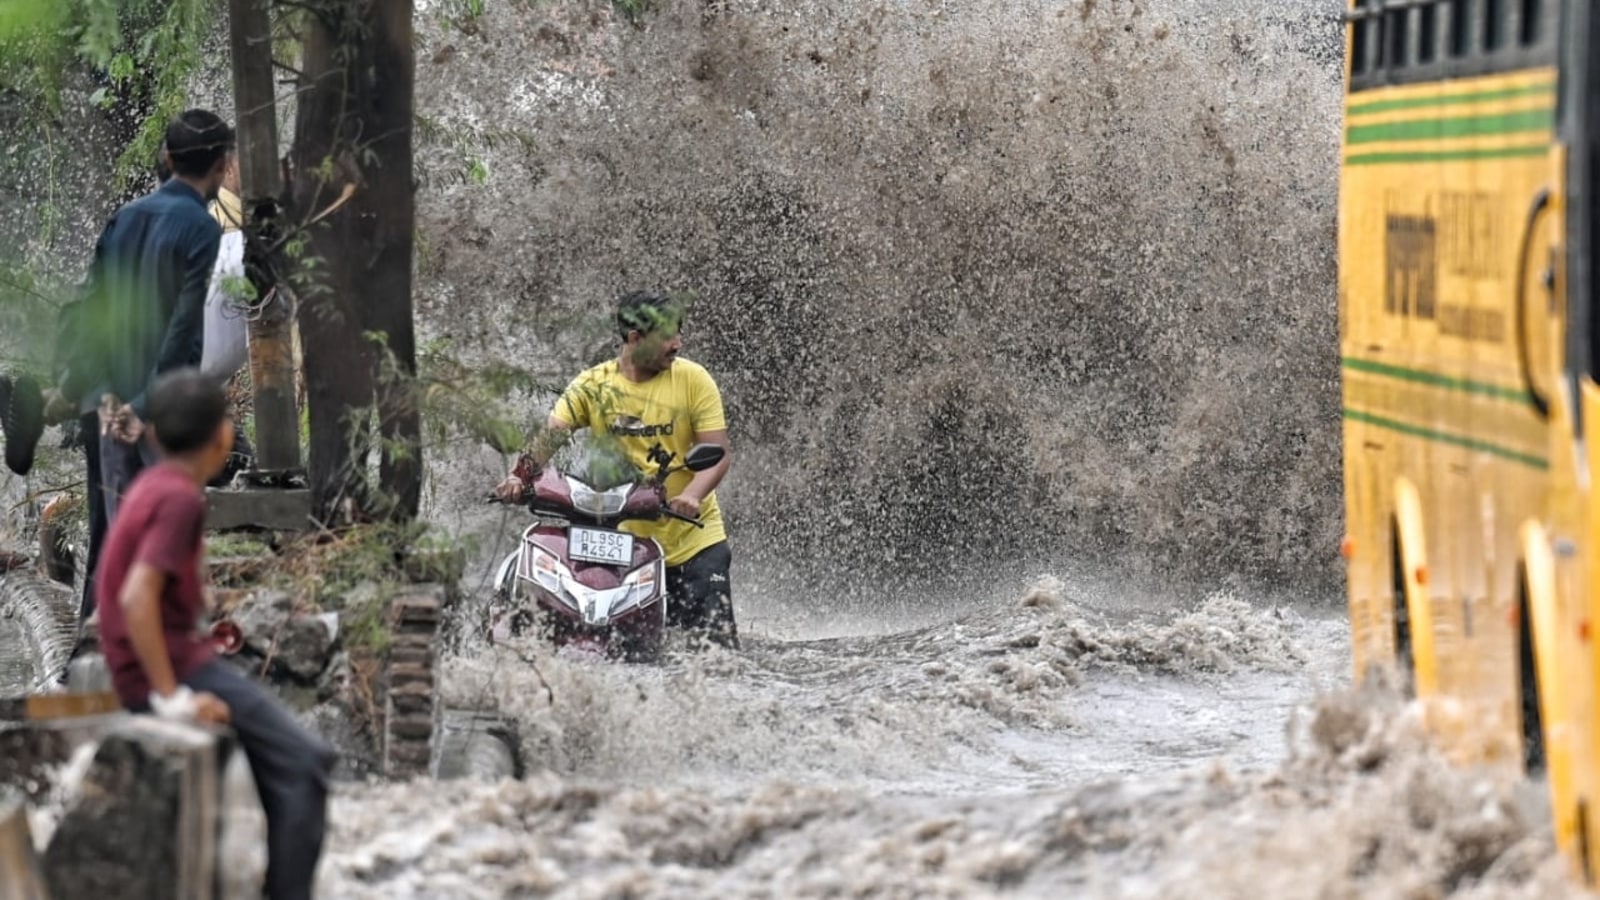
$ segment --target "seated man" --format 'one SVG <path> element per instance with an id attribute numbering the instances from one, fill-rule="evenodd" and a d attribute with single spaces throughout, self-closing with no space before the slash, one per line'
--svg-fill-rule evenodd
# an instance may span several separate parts
<path id="1" fill-rule="evenodd" d="M 137 475 L 111 524 L 96 586 L 102 650 L 123 706 L 170 719 L 231 724 L 251 765 L 268 823 L 267 897 L 310 898 L 325 828 L 326 797 L 335 754 L 326 743 L 303 730 L 264 688 L 213 656 L 209 642 L 197 631 L 205 602 L 200 568 L 206 503 L 202 486 L 221 468 L 232 448 L 232 424 L 221 385 L 190 367 L 163 374 L 152 385 L 143 422 L 160 450 L 161 461 Z"/>

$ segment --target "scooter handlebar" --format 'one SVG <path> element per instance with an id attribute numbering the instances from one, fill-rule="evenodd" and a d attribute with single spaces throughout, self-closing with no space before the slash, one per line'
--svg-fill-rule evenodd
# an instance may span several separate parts
<path id="1" fill-rule="evenodd" d="M 671 518 L 686 522 L 698 528 L 705 528 L 704 523 L 699 519 L 679 513 L 664 505 L 661 509 L 662 515 Z"/>
<path id="2" fill-rule="evenodd" d="M 705 528 L 704 522 L 696 518 L 679 513 L 664 504 L 659 510 L 662 516 L 686 522 L 698 528 Z M 526 496 L 516 501 L 508 501 L 501 498 L 496 494 L 491 493 L 483 496 L 482 502 L 491 505 L 506 505 L 531 506 L 530 500 Z"/>

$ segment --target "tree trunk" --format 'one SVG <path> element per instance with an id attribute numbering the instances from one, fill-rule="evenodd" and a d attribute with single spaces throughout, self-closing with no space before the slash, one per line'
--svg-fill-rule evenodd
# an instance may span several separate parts
<path id="1" fill-rule="evenodd" d="M 373 66 L 375 84 L 367 111 L 371 134 L 382 137 L 375 146 L 381 163 L 369 173 L 370 195 L 373 200 L 373 227 L 381 248 L 374 261 L 374 278 L 369 284 L 374 295 L 384 299 L 371 305 L 368 328 L 384 335 L 392 367 L 376 386 L 382 447 L 379 484 L 393 518 L 414 519 L 420 504 L 422 472 L 420 415 L 415 398 L 416 353 L 412 296 L 412 281 L 415 222 L 412 141 L 414 106 L 413 5 L 411 0 L 375 0 Z"/>
<path id="2" fill-rule="evenodd" d="M 325 521 L 333 519 L 351 502 L 362 516 L 413 517 L 420 497 L 420 422 L 410 394 L 416 359 L 411 296 L 414 214 L 412 175 L 413 61 L 411 0 L 328 0 L 308 22 L 302 63 L 303 81 L 292 160 L 295 171 L 294 206 L 301 217 L 315 216 L 334 204 L 346 185 L 356 186 L 350 201 L 312 229 L 306 255 L 320 261 L 310 269 L 312 285 L 304 288 L 300 313 L 311 434 L 308 467 L 315 511 Z M 367 479 L 374 411 L 383 437 L 379 491 Z M 379 378 L 383 354 L 391 354 L 395 379 Z M 367 337 L 370 332 L 383 341 L 382 350 Z"/>

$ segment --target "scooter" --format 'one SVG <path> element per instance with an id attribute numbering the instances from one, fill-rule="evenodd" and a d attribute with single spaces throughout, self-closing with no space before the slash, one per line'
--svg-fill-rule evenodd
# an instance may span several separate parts
<path id="1" fill-rule="evenodd" d="M 632 661 L 653 661 L 659 654 L 666 621 L 667 598 L 664 554 L 657 540 L 632 535 L 618 528 L 623 522 L 671 517 L 702 527 L 702 522 L 669 509 L 664 485 L 669 474 L 685 469 L 696 472 L 715 467 L 726 453 L 719 445 L 697 444 L 686 453 L 681 464 L 674 464 L 675 455 L 658 446 L 649 454 L 656 474 L 643 478 L 620 453 L 589 447 L 567 471 L 546 465 L 521 500 L 539 519 L 524 530 L 518 546 L 500 565 L 495 578 L 487 638 L 492 645 L 537 628 L 554 646 Z"/>

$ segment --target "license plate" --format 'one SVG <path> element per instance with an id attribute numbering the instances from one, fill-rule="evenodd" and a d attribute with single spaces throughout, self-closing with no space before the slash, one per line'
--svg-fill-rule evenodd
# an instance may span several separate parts
<path id="1" fill-rule="evenodd" d="M 626 533 L 606 530 L 573 527 L 568 530 L 568 552 L 571 559 L 588 562 L 625 565 L 632 560 L 634 536 Z"/>

